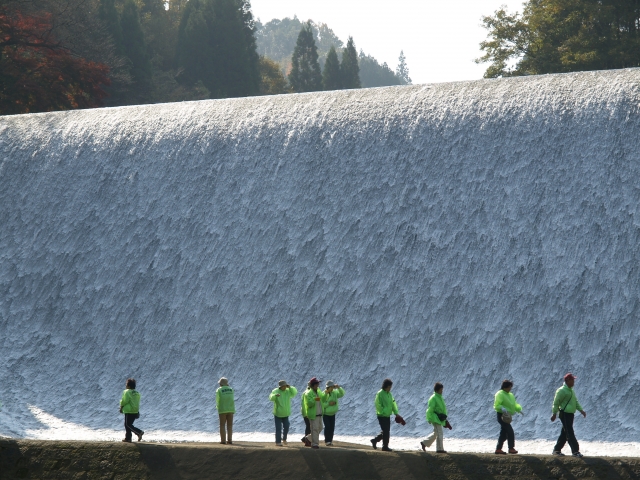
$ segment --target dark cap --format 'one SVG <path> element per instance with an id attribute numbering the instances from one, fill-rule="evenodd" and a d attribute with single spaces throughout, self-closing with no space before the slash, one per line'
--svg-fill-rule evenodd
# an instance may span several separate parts
<path id="1" fill-rule="evenodd" d="M 321 382 L 315 377 L 314 377 L 309 381 L 309 385 L 311 386 L 315 384 L 319 384 Z"/>
<path id="2" fill-rule="evenodd" d="M 571 373 L 567 373 L 564 377 L 564 379 L 565 381 L 569 379 L 576 379 L 577 377 Z"/>

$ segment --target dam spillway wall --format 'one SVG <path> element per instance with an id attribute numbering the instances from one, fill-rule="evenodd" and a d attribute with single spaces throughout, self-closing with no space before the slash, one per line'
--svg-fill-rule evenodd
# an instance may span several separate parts
<path id="1" fill-rule="evenodd" d="M 640 285 L 640 69 L 157 105 L 0 117 L 0 359 L 0 400 L 4 403 L 0 434 L 22 437 L 38 424 L 28 405 L 91 428 L 118 427 L 117 402 L 127 376 L 138 378 L 145 429 L 218 430 L 213 398 L 218 378 L 227 376 L 236 392 L 236 428 L 245 431 L 271 431 L 273 422 L 268 394 L 282 377 L 301 390 L 312 375 L 346 385 L 336 433 L 370 435 L 378 430 L 372 399 L 385 376 L 394 379 L 394 393 L 408 426 L 392 430 L 394 435 L 422 435 L 429 430 L 423 415 L 434 382 L 442 381 L 456 436 L 493 437 L 498 428 L 492 409 L 493 395 L 508 377 L 527 416 L 517 419 L 518 438 L 552 438 L 560 427 L 549 422 L 553 394 L 567 370 L 577 374 L 576 393 L 590 416 L 575 424 L 580 439 L 633 441 L 639 435 Z M 296 400 L 294 425 L 301 424 Z"/>

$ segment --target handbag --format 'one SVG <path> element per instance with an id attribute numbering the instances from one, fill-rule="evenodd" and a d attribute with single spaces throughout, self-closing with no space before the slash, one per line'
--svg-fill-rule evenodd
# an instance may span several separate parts
<path id="1" fill-rule="evenodd" d="M 508 412 L 504 412 L 506 413 L 502 413 L 501 417 L 503 422 L 509 424 L 512 422 L 512 415 Z"/>
<path id="2" fill-rule="evenodd" d="M 448 417 L 447 416 L 446 414 L 438 413 L 436 411 L 436 414 L 439 420 L 442 421 L 446 421 Z"/>

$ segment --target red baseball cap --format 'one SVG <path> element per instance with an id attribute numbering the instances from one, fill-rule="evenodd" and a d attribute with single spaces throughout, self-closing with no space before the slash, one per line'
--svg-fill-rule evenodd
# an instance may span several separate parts
<path id="1" fill-rule="evenodd" d="M 567 373 L 564 377 L 564 379 L 565 381 L 569 379 L 576 379 L 577 377 L 571 373 Z"/>
<path id="2" fill-rule="evenodd" d="M 319 384 L 320 383 L 318 379 L 315 377 L 314 377 L 309 381 L 309 385 Z"/>

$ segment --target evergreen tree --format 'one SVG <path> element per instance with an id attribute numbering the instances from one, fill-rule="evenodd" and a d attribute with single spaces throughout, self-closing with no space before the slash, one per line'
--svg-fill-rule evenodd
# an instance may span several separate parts
<path id="1" fill-rule="evenodd" d="M 397 69 L 396 70 L 396 76 L 400 78 L 405 85 L 411 85 L 412 81 L 409 75 L 409 71 L 408 67 L 406 63 L 406 58 L 402 50 L 399 56 Z"/>
<path id="2" fill-rule="evenodd" d="M 354 41 L 352 37 L 349 37 L 346 48 L 343 50 L 341 66 L 340 67 L 342 79 L 342 88 L 349 89 L 361 88 L 359 73 L 358 56 L 355 47 Z"/>
<path id="3" fill-rule="evenodd" d="M 311 23 L 307 22 L 299 33 L 295 48 L 292 57 L 292 67 L 289 76 L 289 82 L 295 92 L 299 93 L 303 92 L 318 91 L 322 89 L 322 77 L 318 60 L 317 46 L 314 39 Z"/>
<path id="4" fill-rule="evenodd" d="M 131 73 L 134 79 L 138 82 L 148 82 L 151 77 L 151 66 L 147 52 L 144 36 L 140 22 L 138 9 L 133 0 L 127 0 L 124 5 L 120 21 L 123 40 L 123 53 L 128 57 L 131 62 Z"/>
<path id="5" fill-rule="evenodd" d="M 119 16 L 115 4 L 115 0 L 100 0 L 98 11 L 98 16 L 105 26 L 114 43 L 115 51 L 118 54 L 122 54 L 123 48 L 123 34 Z"/>
<path id="6" fill-rule="evenodd" d="M 179 65 L 184 68 L 184 78 L 191 82 L 200 80 L 210 92 L 211 98 L 237 97 L 258 94 L 260 85 L 259 58 L 257 54 L 254 33 L 254 24 L 249 0 L 189 0 L 185 7 L 178 34 L 177 60 Z"/>
<path id="7" fill-rule="evenodd" d="M 323 86 L 324 90 L 337 90 L 342 88 L 341 71 L 337 53 L 334 46 L 331 46 L 324 67 L 322 78 Z"/>
<path id="8" fill-rule="evenodd" d="M 363 88 L 368 88 L 385 86 L 402 85 L 403 81 L 397 77 L 393 71 L 388 66 L 385 61 L 381 66 L 376 59 L 360 50 L 359 54 L 360 80 Z"/>

